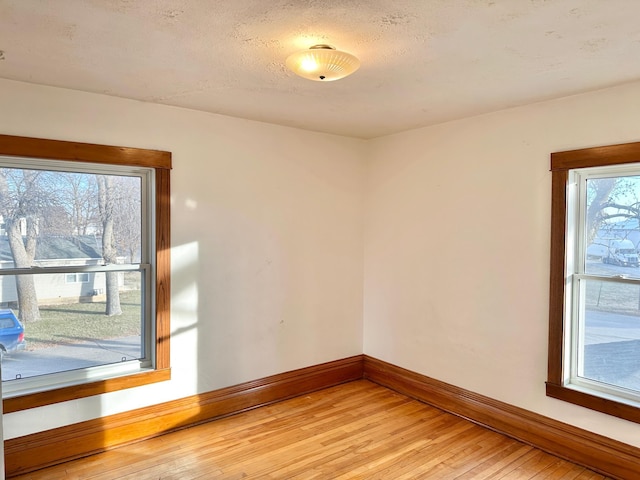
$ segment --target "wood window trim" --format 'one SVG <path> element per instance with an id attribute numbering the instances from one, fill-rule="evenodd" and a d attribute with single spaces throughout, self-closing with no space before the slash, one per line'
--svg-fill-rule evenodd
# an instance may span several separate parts
<path id="1" fill-rule="evenodd" d="M 156 203 L 155 207 L 156 243 L 156 267 L 155 370 L 115 378 L 107 379 L 4 399 L 3 404 L 4 414 L 143 385 L 169 380 L 170 376 L 170 187 L 171 152 L 163 151 L 83 143 L 7 135 L 0 135 L 0 155 L 116 165 L 124 165 L 153 168 L 155 172 Z"/>
<path id="2" fill-rule="evenodd" d="M 640 162 L 640 142 L 630 143 L 551 153 L 552 193 L 550 269 L 548 377 L 546 384 L 546 395 L 551 397 L 634 422 L 640 423 L 640 408 L 621 402 L 592 395 L 588 393 L 564 386 L 563 363 L 565 343 L 564 334 L 567 327 L 564 318 L 565 278 L 567 211 L 567 200 L 566 189 L 569 170 L 573 169 L 627 164 Z"/>

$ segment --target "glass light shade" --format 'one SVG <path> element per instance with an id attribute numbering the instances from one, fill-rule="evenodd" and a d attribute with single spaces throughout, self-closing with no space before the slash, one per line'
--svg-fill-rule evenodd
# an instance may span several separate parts
<path id="1" fill-rule="evenodd" d="M 286 61 L 287 67 L 301 77 L 316 81 L 331 81 L 343 78 L 353 73 L 359 68 L 360 64 L 359 60 L 354 56 L 348 53 L 340 51 L 329 45 L 315 45 L 306 50 L 297 52 L 289 56 Z"/>

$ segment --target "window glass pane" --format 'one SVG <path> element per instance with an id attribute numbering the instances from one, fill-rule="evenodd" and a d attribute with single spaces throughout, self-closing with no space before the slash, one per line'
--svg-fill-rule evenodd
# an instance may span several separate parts
<path id="1" fill-rule="evenodd" d="M 140 176 L 110 175 L 14 168 L 0 168 L 0 268 L 18 268 L 81 265 L 140 263 L 142 235 L 142 182 Z"/>
<path id="2" fill-rule="evenodd" d="M 640 176 L 616 176 L 618 177 L 591 178 L 586 181 L 585 234 L 586 239 L 585 258 L 585 273 L 607 276 L 621 276 L 640 278 L 638 250 L 640 243 Z"/>
<path id="3" fill-rule="evenodd" d="M 114 364 L 144 358 L 143 305 L 141 300 L 143 274 L 138 271 L 115 272 L 90 272 L 77 274 L 89 277 L 89 282 L 66 283 L 66 274 L 10 275 L 0 276 L 0 342 L 6 351 L 2 363 L 2 379 L 12 383 L 26 378 L 102 365 Z M 37 319 L 19 323 L 16 319 L 21 308 L 15 290 L 19 282 L 33 285 L 37 299 Z M 106 316 L 107 304 L 105 281 L 108 274 L 113 275 L 118 286 L 118 299 L 122 314 Z"/>
<path id="4" fill-rule="evenodd" d="M 582 280 L 585 284 L 584 295 L 584 318 L 579 329 L 578 352 L 578 375 L 599 382 L 640 392 L 640 286 L 612 281 Z"/>
<path id="5" fill-rule="evenodd" d="M 86 283 L 90 281 L 90 278 L 88 273 L 72 273 L 66 275 L 66 282 L 69 283 Z"/>

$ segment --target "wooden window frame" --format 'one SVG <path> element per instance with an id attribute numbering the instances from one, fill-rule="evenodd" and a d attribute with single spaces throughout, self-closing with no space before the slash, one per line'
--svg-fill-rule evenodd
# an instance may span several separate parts
<path id="1" fill-rule="evenodd" d="M 9 156 L 114 165 L 122 165 L 153 168 L 155 172 L 155 196 L 156 279 L 155 294 L 156 303 L 155 334 L 155 369 L 120 377 L 105 379 L 39 392 L 14 397 L 2 400 L 4 413 L 9 413 L 149 384 L 169 380 L 171 376 L 170 365 L 170 185 L 171 153 L 163 151 L 83 143 L 6 135 L 0 135 L 0 156 Z"/>
<path id="2" fill-rule="evenodd" d="M 565 350 L 565 335 L 570 322 L 564 319 L 566 281 L 565 276 L 567 216 L 567 183 L 570 170 L 583 168 L 613 166 L 640 162 L 640 142 L 588 148 L 561 152 L 551 154 L 552 191 L 550 273 L 548 376 L 546 384 L 546 395 L 551 397 L 634 422 L 640 423 L 640 408 L 624 402 L 593 395 L 584 391 L 566 387 L 564 383 L 565 376 L 563 369 Z"/>

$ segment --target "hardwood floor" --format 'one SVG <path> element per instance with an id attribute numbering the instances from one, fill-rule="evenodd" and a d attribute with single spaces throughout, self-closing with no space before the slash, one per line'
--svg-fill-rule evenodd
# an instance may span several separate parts
<path id="1" fill-rule="evenodd" d="M 583 468 L 367 381 L 361 380 L 331 388 L 95 455 L 13 478 L 23 480 L 147 480 L 194 480 L 254 478 L 259 479 L 530 479 L 596 480 L 608 478 Z"/>

